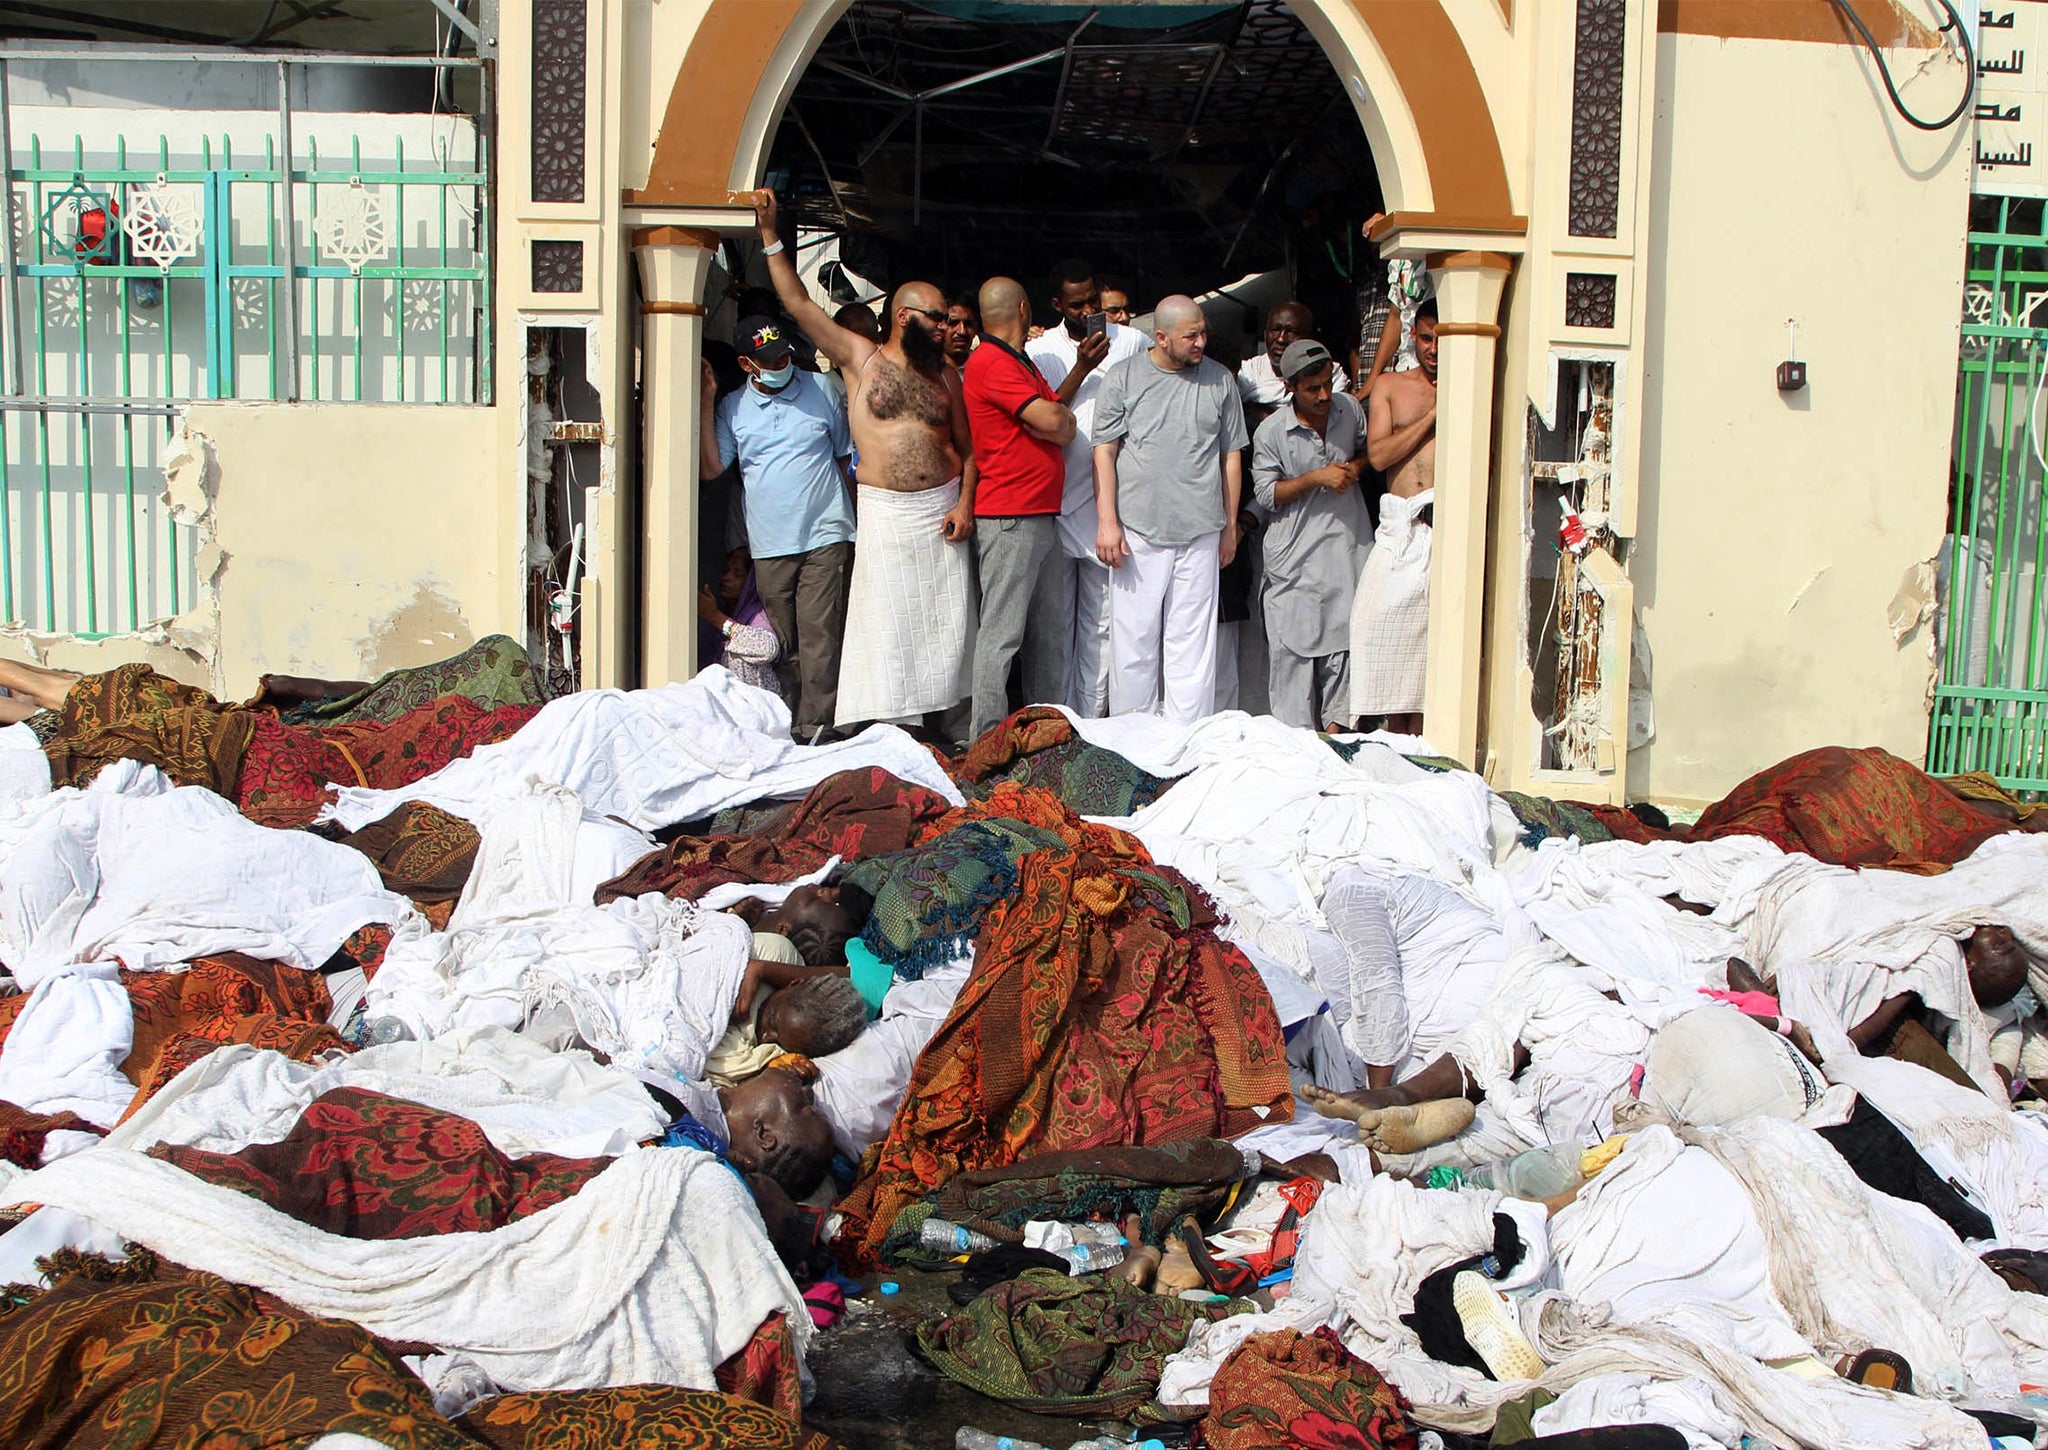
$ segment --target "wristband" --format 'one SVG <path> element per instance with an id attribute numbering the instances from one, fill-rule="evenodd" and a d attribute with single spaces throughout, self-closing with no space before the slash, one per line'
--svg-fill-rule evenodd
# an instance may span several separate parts
<path id="1" fill-rule="evenodd" d="M 734 631 L 734 621 L 728 618 L 721 627 L 721 632 L 726 639 L 730 640 Z"/>
<path id="2" fill-rule="evenodd" d="M 763 256 L 772 256 L 785 250 L 785 244 L 779 239 L 763 248 Z"/>
<path id="3" fill-rule="evenodd" d="M 1778 1018 L 1776 1029 L 1779 1035 L 1788 1039 L 1792 1036 L 1793 1023 L 1789 1018 L 1781 1014 Z"/>

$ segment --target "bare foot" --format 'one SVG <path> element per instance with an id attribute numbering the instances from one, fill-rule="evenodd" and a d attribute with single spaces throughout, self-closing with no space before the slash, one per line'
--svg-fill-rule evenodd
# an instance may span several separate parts
<path id="1" fill-rule="evenodd" d="M 1409 1098 L 1398 1088 L 1374 1089 L 1342 1094 L 1311 1084 L 1301 1088 L 1301 1096 L 1323 1116 L 1344 1120 L 1360 1121 L 1385 1108 L 1407 1104 Z"/>
<path id="2" fill-rule="evenodd" d="M 1436 1100 L 1412 1106 L 1397 1106 L 1381 1110 L 1369 1122 L 1364 1116 L 1358 1120 L 1361 1138 L 1378 1152 L 1408 1154 L 1433 1146 L 1457 1135 L 1472 1124 L 1475 1113 L 1474 1104 L 1462 1098 Z"/>

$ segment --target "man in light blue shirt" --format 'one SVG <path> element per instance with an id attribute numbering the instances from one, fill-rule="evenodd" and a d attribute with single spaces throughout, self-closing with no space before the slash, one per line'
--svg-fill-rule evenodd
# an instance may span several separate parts
<path id="1" fill-rule="evenodd" d="M 715 427 L 700 430 L 701 464 L 707 477 L 738 460 L 743 480 L 744 515 L 755 566 L 756 587 L 783 648 L 785 695 L 791 699 L 795 738 L 810 743 L 833 724 L 856 524 L 844 467 L 853 449 L 845 409 L 812 375 L 795 369 L 785 324 L 758 315 L 742 321 L 735 342 L 748 383 L 719 401 L 708 367 L 704 379 L 705 414 L 715 414 Z"/>

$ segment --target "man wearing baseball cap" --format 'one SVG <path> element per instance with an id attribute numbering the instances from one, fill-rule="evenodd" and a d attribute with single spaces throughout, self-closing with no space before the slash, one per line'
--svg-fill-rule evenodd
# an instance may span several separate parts
<path id="1" fill-rule="evenodd" d="M 808 743 L 833 726 L 855 530 L 845 466 L 852 447 L 845 408 L 811 374 L 795 368 L 786 323 L 757 314 L 741 321 L 734 341 L 748 382 L 719 402 L 708 363 L 703 381 L 705 413 L 715 412 L 715 428 L 700 430 L 701 464 L 707 478 L 738 460 L 742 476 L 744 513 L 758 591 L 782 647 L 784 692 L 791 702 L 795 738 Z"/>
<path id="2" fill-rule="evenodd" d="M 1289 401 L 1260 424 L 1253 441 L 1253 492 L 1270 517 L 1264 532 L 1264 611 L 1269 647 L 1270 709 L 1284 723 L 1311 728 L 1335 727 L 1349 718 L 1350 625 L 1355 587 L 1370 546 L 1371 524 L 1358 482 L 1364 467 L 1365 418 L 1358 401 L 1338 388 L 1336 361 L 1323 343 L 1304 338 L 1287 344 L 1277 366 Z"/>

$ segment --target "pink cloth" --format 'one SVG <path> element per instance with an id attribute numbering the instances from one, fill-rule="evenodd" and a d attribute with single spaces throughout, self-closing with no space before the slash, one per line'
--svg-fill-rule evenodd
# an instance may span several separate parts
<path id="1" fill-rule="evenodd" d="M 1763 992 L 1739 992 L 1715 989 L 1700 988 L 1701 994 L 1734 1006 L 1746 1015 L 1776 1017 L 1782 1015 L 1778 998 Z"/>

